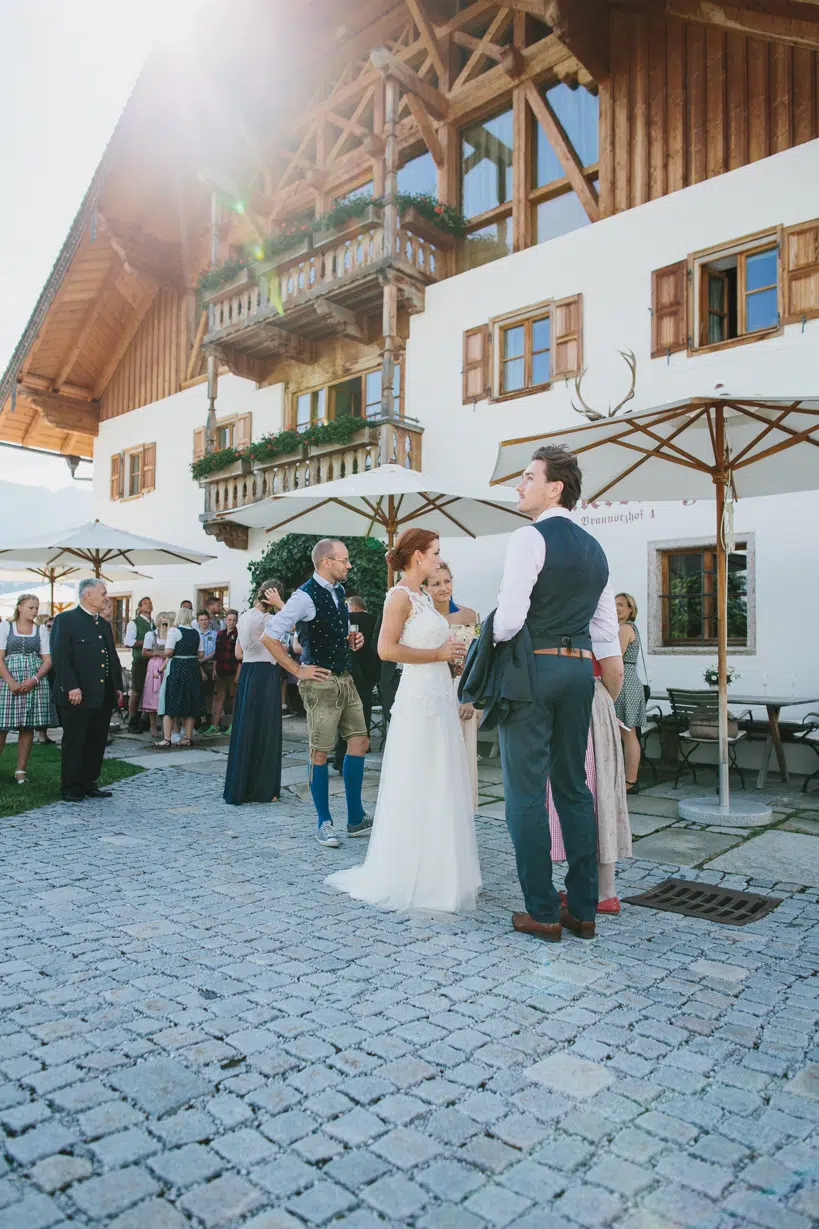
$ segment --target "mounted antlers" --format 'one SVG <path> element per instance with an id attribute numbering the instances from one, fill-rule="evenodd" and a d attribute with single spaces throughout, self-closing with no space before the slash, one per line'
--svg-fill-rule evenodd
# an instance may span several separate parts
<path id="1" fill-rule="evenodd" d="M 580 390 L 581 381 L 586 372 L 585 366 L 575 380 L 575 388 L 580 404 L 579 408 L 572 400 L 572 406 L 576 411 L 591 421 L 599 421 L 614 417 L 621 408 L 635 396 L 637 361 L 633 351 L 617 351 L 624 359 L 631 372 L 631 384 L 628 392 L 624 398 L 613 407 L 609 406 L 608 413 L 604 414 L 590 407 L 584 400 Z"/>

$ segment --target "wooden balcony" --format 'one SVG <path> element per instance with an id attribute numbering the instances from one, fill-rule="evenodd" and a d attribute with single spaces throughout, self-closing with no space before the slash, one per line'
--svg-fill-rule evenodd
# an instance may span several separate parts
<path id="1" fill-rule="evenodd" d="M 200 518 L 207 533 L 233 547 L 247 549 L 248 529 L 237 522 L 217 517 L 273 496 L 368 471 L 380 465 L 389 463 L 420 471 L 422 467 L 422 427 L 415 420 L 403 419 L 394 420 L 372 419 L 362 423 L 362 429 L 344 444 L 305 444 L 293 453 L 279 455 L 267 461 L 242 460 L 204 478 L 200 483 L 205 493 L 205 510 Z"/>
<path id="2" fill-rule="evenodd" d="M 374 210 L 341 233 L 313 236 L 313 247 L 285 257 L 279 264 L 262 264 L 245 270 L 237 279 L 207 296 L 208 322 L 202 346 L 242 374 L 261 379 L 273 360 L 284 357 L 308 363 L 313 359 L 312 342 L 339 335 L 367 341 L 367 317 L 381 317 L 384 284 L 392 280 L 409 312 L 423 311 L 424 287 L 449 275 L 454 239 L 426 225 L 400 224 L 393 253 L 385 250 L 385 233 L 379 210 Z"/>

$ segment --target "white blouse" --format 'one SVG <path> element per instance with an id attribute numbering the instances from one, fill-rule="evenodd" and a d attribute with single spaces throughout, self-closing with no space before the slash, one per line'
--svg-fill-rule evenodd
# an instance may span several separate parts
<path id="1" fill-rule="evenodd" d="M 166 640 L 159 637 L 155 631 L 150 631 L 144 636 L 143 648 L 150 651 L 162 649 L 166 647 Z"/>
<path id="2" fill-rule="evenodd" d="M 32 638 L 39 634 L 39 651 L 44 655 L 49 654 L 49 630 L 43 625 L 39 625 L 35 624 L 31 634 Z M 17 630 L 16 624 L 12 624 L 10 620 L 2 620 L 0 623 L 0 651 L 5 651 L 10 633 L 13 628 L 15 635 L 24 635 Z"/>

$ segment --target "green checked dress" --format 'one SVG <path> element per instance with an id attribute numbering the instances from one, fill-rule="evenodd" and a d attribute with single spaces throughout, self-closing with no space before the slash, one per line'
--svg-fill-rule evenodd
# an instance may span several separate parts
<path id="1" fill-rule="evenodd" d="M 25 694 L 13 694 L 5 681 L 0 677 L 0 730 L 5 731 L 31 728 L 54 727 L 59 724 L 53 703 L 48 678 L 44 676 L 34 689 Z M 49 653 L 49 632 L 42 626 L 35 627 L 32 635 L 20 635 L 15 624 L 4 620 L 0 625 L 0 649 L 5 652 L 5 665 L 15 681 L 22 682 L 36 674 L 42 664 L 42 658 Z"/>

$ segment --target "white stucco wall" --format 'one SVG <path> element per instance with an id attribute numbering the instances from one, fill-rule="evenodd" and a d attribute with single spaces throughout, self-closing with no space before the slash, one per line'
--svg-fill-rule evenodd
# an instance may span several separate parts
<path id="1" fill-rule="evenodd" d="M 572 386 L 560 383 L 544 393 L 496 404 L 461 405 L 462 331 L 527 304 L 582 293 L 584 297 L 584 395 L 603 408 L 626 393 L 629 375 L 617 350 L 633 349 L 638 361 L 637 393 L 629 408 L 636 411 L 722 386 L 731 393 L 776 396 L 819 395 L 819 320 L 789 327 L 779 336 L 709 354 L 650 359 L 651 272 L 700 249 L 772 227 L 805 221 L 819 213 L 819 144 L 817 140 L 428 288 L 424 313 L 412 317 L 406 364 L 406 412 L 424 423 L 424 468 L 433 473 L 461 473 L 487 481 L 501 440 L 583 424 L 571 407 Z M 198 520 L 204 496 L 189 474 L 193 428 L 205 423 L 206 388 L 202 386 L 102 424 L 95 452 L 95 514 L 104 521 L 212 552 L 217 558 L 199 568 L 158 569 L 144 586 L 159 606 L 173 606 L 202 586 L 230 584 L 232 602 L 242 607 L 248 590 L 247 562 L 262 552 L 268 539 L 261 531 L 251 531 L 250 552 L 232 551 L 205 535 Z M 786 690 L 819 695 L 819 655 L 812 649 L 809 618 L 819 604 L 819 549 L 816 542 L 819 494 L 740 501 L 736 514 L 737 534 L 754 534 L 756 573 L 756 653 L 737 657 L 744 690 Z M 649 543 L 713 538 L 713 503 L 589 507 L 578 514 L 607 550 L 615 587 L 633 592 L 641 607 L 640 626 L 646 630 Z M 456 590 L 461 599 L 486 613 L 495 603 L 506 538 L 495 538 L 476 543 L 447 539 L 441 547 L 457 573 Z M 157 440 L 157 491 L 135 501 L 112 503 L 107 496 L 111 453 Z M 220 379 L 218 414 L 253 411 L 253 438 L 282 428 L 283 385 L 262 389 L 234 377 Z M 652 685 L 697 685 L 710 655 L 649 655 Z"/>

